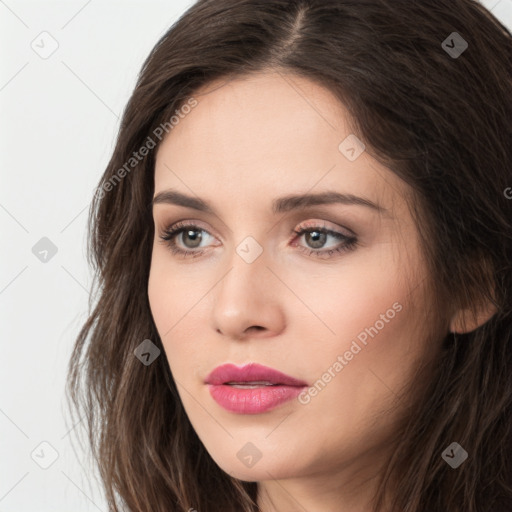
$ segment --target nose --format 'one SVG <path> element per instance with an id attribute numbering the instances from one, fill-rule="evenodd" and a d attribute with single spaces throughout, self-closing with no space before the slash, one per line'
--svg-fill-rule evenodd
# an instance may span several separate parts
<path id="1" fill-rule="evenodd" d="M 285 317 L 281 299 L 283 291 L 279 281 L 268 267 L 268 262 L 264 252 L 254 261 L 249 263 L 244 260 L 233 250 L 233 256 L 229 261 L 230 269 L 214 289 L 213 300 L 212 319 L 215 330 L 227 338 L 234 340 L 243 340 L 249 338 L 264 338 L 273 336 L 280 333 L 285 328 Z"/>

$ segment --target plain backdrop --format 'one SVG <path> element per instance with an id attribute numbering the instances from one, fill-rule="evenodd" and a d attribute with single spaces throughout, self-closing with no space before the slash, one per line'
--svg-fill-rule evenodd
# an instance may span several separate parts
<path id="1" fill-rule="evenodd" d="M 2 56 L 0 63 L 0 223 L 2 231 L 0 279 L 1 350 L 0 365 L 0 512 L 65 512 L 108 511 L 99 482 L 85 455 L 71 439 L 74 431 L 67 409 L 64 393 L 67 365 L 77 333 L 86 316 L 92 275 L 86 260 L 86 224 L 90 200 L 112 152 L 121 114 L 134 86 L 140 66 L 156 42 L 194 0 L 140 1 L 86 0 L 44 1 L 0 0 L 0 45 Z M 512 0 L 485 0 L 484 4 L 512 30 Z"/>

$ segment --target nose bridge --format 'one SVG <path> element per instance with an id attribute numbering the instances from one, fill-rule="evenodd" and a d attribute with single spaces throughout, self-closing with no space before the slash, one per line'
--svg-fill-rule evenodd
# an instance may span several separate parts
<path id="1" fill-rule="evenodd" d="M 241 337 L 244 331 L 250 327 L 258 326 L 273 331 L 279 330 L 280 326 L 283 321 L 282 313 L 276 300 L 275 289 L 270 280 L 274 277 L 267 267 L 269 263 L 267 253 L 259 243 L 251 237 L 246 237 L 230 253 L 225 262 L 229 270 L 224 276 L 216 288 L 213 310 L 213 319 L 216 329 L 224 334 L 234 337 Z"/>
<path id="2" fill-rule="evenodd" d="M 263 246 L 252 237 L 245 237 L 233 250 L 228 257 L 228 263 L 230 270 L 222 281 L 219 288 L 222 292 L 223 298 L 245 302 L 254 299 L 256 291 L 260 292 L 266 287 L 263 286 L 268 279 L 270 273 L 267 267 L 268 264 L 266 251 L 264 251 Z"/>

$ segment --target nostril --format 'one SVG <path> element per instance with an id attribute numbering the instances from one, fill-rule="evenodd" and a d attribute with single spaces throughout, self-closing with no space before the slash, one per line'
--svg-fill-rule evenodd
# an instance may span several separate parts
<path id="1" fill-rule="evenodd" d="M 261 330 L 265 330 L 265 328 L 261 326 L 252 326 L 246 330 L 249 331 L 253 329 L 260 331 Z"/>

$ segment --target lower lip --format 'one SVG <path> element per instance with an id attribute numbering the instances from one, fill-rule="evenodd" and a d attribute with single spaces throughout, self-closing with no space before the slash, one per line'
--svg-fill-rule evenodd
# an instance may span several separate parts
<path id="1" fill-rule="evenodd" d="M 284 385 L 272 386 L 265 386 L 249 389 L 236 388 L 229 385 L 210 385 L 208 387 L 212 398 L 222 407 L 231 412 L 242 414 L 259 414 L 273 409 L 283 403 L 293 399 L 300 394 L 304 387 L 288 386 Z"/>

